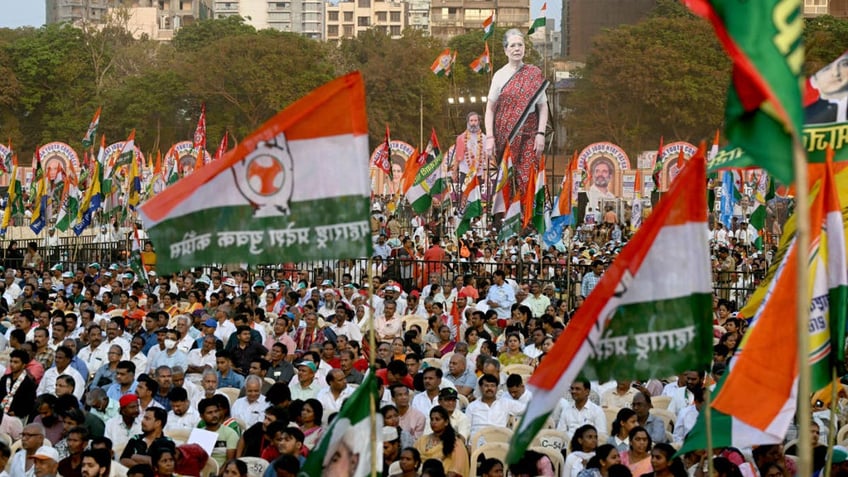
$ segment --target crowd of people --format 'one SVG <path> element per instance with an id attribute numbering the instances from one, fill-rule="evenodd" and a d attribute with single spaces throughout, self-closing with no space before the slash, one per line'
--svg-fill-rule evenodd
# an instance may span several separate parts
<path id="1" fill-rule="evenodd" d="M 569 254 L 554 247 L 545 251 L 533 240 L 510 239 L 504 245 L 469 236 L 463 262 L 452 262 L 439 237 L 427 235 L 428 248 L 418 255 L 412 237 L 403 236 L 399 247 L 377 232 L 374 252 L 396 266 L 356 269 L 352 262 L 340 261 L 323 268 L 281 266 L 264 275 L 210 268 L 201 273 L 157 274 L 150 265 L 146 282 L 125 264 L 91 264 L 74 272 L 39 262 L 37 247 L 29 247 L 16 269 L 5 269 L 0 288 L 7 319 L 0 326 L 0 348 L 7 358 L 0 383 L 0 464 L 11 476 L 194 475 L 217 468 L 222 476 L 246 475 L 248 463 L 260 462 L 266 476 L 296 475 L 344 403 L 369 372 L 378 377 L 383 448 L 382 475 L 469 476 L 473 467 L 478 475 L 564 475 L 568 477 L 602 477 L 652 474 L 680 477 L 686 466 L 694 476 L 704 456 L 690 455 L 685 462 L 671 457 L 695 422 L 705 387 L 716 382 L 745 330 L 746 322 L 736 316 L 733 301 L 714 295 L 716 343 L 712 373 L 688 372 L 666 381 L 600 383 L 576 380 L 547 425 L 562 437 L 562 465 L 540 452 L 528 452 L 522 461 L 511 466 L 489 455 L 472 462 L 478 432 L 515 426 L 533 395 L 525 386 L 528 377 L 561 336 L 568 333 L 569 320 L 596 285 L 623 243 L 588 241 Z M 715 463 L 726 475 L 764 475 L 773 463 L 788 477 L 793 463 L 779 452 L 745 458 L 738 451 L 725 449 Z M 555 279 L 562 270 L 588 264 L 572 291 Z M 196 428 L 212 433 L 214 444 L 206 447 L 187 438 Z M 534 272 L 520 279 L 511 260 L 524 256 Z M 673 418 L 667 423 L 651 408 L 657 398 Z M 368 337 L 373 322 L 375 370 L 369 368 L 372 352 Z M 716 268 L 733 258 L 717 248 Z M 19 441 L 19 450 L 12 455 L 8 444 Z M 149 247 L 146 255 L 155 265 L 155 252 Z"/>

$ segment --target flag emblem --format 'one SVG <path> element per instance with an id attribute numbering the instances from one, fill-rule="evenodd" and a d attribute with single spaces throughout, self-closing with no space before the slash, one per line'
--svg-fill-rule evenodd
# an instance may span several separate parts
<path id="1" fill-rule="evenodd" d="M 293 160 L 286 144 L 285 134 L 281 133 L 273 141 L 259 144 L 256 149 L 243 160 L 236 163 L 234 167 L 234 171 L 239 191 L 254 207 L 254 215 L 264 217 L 288 215 L 290 211 L 289 203 L 293 193 Z"/>

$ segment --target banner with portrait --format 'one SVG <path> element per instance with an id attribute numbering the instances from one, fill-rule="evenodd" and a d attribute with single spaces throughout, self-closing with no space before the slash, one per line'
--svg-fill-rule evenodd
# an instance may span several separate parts
<path id="1" fill-rule="evenodd" d="M 599 142 L 591 144 L 582 150 L 578 156 L 577 170 L 582 172 L 587 179 L 583 185 L 582 190 L 586 192 L 588 199 L 588 206 L 595 210 L 606 200 L 626 198 L 623 192 L 623 186 L 622 173 L 630 169 L 630 159 L 622 148 L 610 142 Z"/>
<path id="2" fill-rule="evenodd" d="M 407 161 L 413 153 L 415 148 L 411 144 L 398 140 L 390 140 L 390 159 L 392 174 L 391 178 L 382 170 L 375 166 L 373 166 L 375 157 L 383 146 L 381 142 L 372 152 L 370 158 L 370 168 L 371 190 L 374 195 L 394 195 L 399 193 L 401 180 Z"/>

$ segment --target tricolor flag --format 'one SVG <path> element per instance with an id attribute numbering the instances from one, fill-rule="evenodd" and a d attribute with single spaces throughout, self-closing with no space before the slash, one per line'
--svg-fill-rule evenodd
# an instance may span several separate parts
<path id="1" fill-rule="evenodd" d="M 561 184 L 561 188 L 559 196 L 555 199 L 552 210 L 550 219 L 550 223 L 542 237 L 546 247 L 554 246 L 561 241 L 565 227 L 571 223 L 572 213 L 573 175 L 577 167 L 578 157 L 576 149 L 567 168 Z"/>
<path id="2" fill-rule="evenodd" d="M 103 178 L 102 165 L 104 153 L 104 148 L 101 146 L 99 157 L 94 166 L 94 170 L 92 174 L 92 181 L 87 190 L 79 207 L 79 210 L 74 224 L 71 228 L 78 237 L 91 223 L 93 215 L 100 206 L 103 199 L 101 187 Z"/>
<path id="3" fill-rule="evenodd" d="M 614 261 L 569 324 L 573 328 L 569 340 L 559 340 L 529 380 L 528 387 L 534 394 L 512 439 L 507 459 L 510 464 L 519 460 L 580 372 L 589 379 L 608 380 L 617 378 L 638 379 L 674 375 L 686 369 L 706 369 L 710 364 L 712 353 L 712 282 L 707 229 L 705 157 L 700 150 L 655 208 L 654 212 Z"/>
<path id="4" fill-rule="evenodd" d="M 219 161 L 214 161 L 165 190 L 138 208 L 144 227 L 163 258 L 157 264 L 157 272 L 168 273 L 214 262 L 222 257 L 251 264 L 276 262 L 282 257 L 295 262 L 354 256 L 372 256 L 369 221 L 370 193 L 368 138 L 364 85 L 360 73 L 351 73 L 321 86 L 280 112 L 242 141 Z"/>
<path id="5" fill-rule="evenodd" d="M 442 51 L 436 59 L 431 66 L 431 71 L 438 76 L 445 76 L 450 75 L 451 66 L 452 62 L 450 48 L 446 48 L 446 49 Z"/>
<path id="6" fill-rule="evenodd" d="M 684 0 L 690 10 L 712 22 L 717 36 L 733 63 L 732 81 L 726 104 L 725 118 L 726 132 L 731 148 L 741 147 L 754 164 L 765 169 L 783 184 L 793 183 L 794 175 L 792 163 L 793 141 L 798 141 L 804 118 L 802 102 L 802 67 L 805 61 L 803 40 L 804 20 L 801 0 L 752 0 L 741 2 L 734 0 Z M 752 18 L 769 19 L 753 24 L 747 20 Z"/>
<path id="7" fill-rule="evenodd" d="M 522 220 L 521 225 L 522 229 L 526 228 L 532 218 L 534 210 L 533 211 L 536 191 L 536 166 L 532 164 L 527 185 L 525 190 L 521 197 Z"/>
<path id="8" fill-rule="evenodd" d="M 206 127 L 206 112 L 205 103 L 202 103 L 201 108 L 201 113 L 193 137 L 193 150 L 196 155 L 195 171 L 205 164 L 206 142 L 207 138 Z"/>
<path id="9" fill-rule="evenodd" d="M 37 236 L 41 231 L 46 225 L 47 221 L 47 202 L 49 195 L 47 189 L 47 177 L 43 170 L 40 155 L 40 148 L 36 146 L 35 157 L 35 162 L 36 172 L 33 179 L 33 185 L 35 192 L 33 199 L 33 207 L 30 225 L 31 229 Z"/>
<path id="10" fill-rule="evenodd" d="M 786 291 L 797 289 L 797 242 L 793 236 L 775 271 L 764 299 L 754 301 L 759 304 L 751 324 L 733 359 L 728 372 L 719 383 L 713 403 L 712 422 L 715 447 L 731 446 L 741 448 L 759 444 L 781 443 L 794 416 L 797 393 L 797 328 L 785 320 L 786 310 L 794 310 L 797 303 L 797 293 Z M 809 263 L 812 285 L 809 328 L 810 346 L 808 351 L 813 391 L 830 385 L 833 366 L 841 375 L 844 355 L 846 304 L 848 297 L 844 231 L 839 200 L 831 168 L 828 162 L 818 193 L 812 202 L 810 223 L 813 227 L 810 246 Z M 706 423 L 702 413 L 679 453 L 706 448 Z M 754 400 L 750 399 L 752 393 L 759 397 Z"/>
<path id="11" fill-rule="evenodd" d="M 128 193 L 127 204 L 131 210 L 135 211 L 141 199 L 141 176 L 139 170 L 139 161 L 133 158 L 130 168 L 130 173 L 128 179 Z"/>
<path id="12" fill-rule="evenodd" d="M 133 223 L 133 235 L 131 239 L 132 245 L 131 244 L 130 266 L 135 274 L 140 283 L 145 284 L 148 282 L 148 278 L 141 254 L 142 246 L 137 226 Z"/>
<path id="13" fill-rule="evenodd" d="M 758 191 L 755 203 L 755 207 L 749 218 L 749 225 L 758 231 L 754 244 L 758 250 L 763 250 L 764 244 L 764 238 L 767 214 L 768 202 L 775 198 L 775 188 L 774 179 L 763 172 L 760 178 L 760 182 L 765 181 L 765 191 L 761 193 Z"/>
<path id="14" fill-rule="evenodd" d="M 426 156 L 420 155 L 416 148 L 406 162 L 403 174 L 401 178 L 401 193 L 405 196 L 414 183 L 416 177 L 426 158 Z"/>
<path id="15" fill-rule="evenodd" d="M 488 45 L 486 42 L 485 46 L 484 51 L 481 55 L 474 59 L 470 65 L 470 68 L 476 73 L 488 73 L 490 70 L 490 55 Z"/>
<path id="16" fill-rule="evenodd" d="M 372 457 L 376 458 L 377 466 L 382 466 L 383 459 L 382 455 L 383 447 L 381 432 L 383 426 L 381 413 L 375 413 L 377 435 L 371 435 L 371 417 L 370 410 L 374 399 L 379 407 L 378 391 L 374 372 L 370 372 L 349 398 L 345 400 L 337 416 L 325 430 L 319 442 L 309 454 L 297 477 L 332 476 L 366 477 L 371 475 Z M 371 455 L 372 445 L 376 450 L 376 457 Z"/>
<path id="17" fill-rule="evenodd" d="M 503 213 L 507 212 L 507 204 L 511 204 L 512 200 L 512 183 L 514 172 L 513 160 L 509 143 L 507 143 L 505 147 L 502 160 L 499 167 L 499 171 L 496 183 L 494 198 L 493 214 Z"/>
<path id="18" fill-rule="evenodd" d="M 172 147 L 166 155 L 166 157 L 174 157 L 174 159 L 168 164 L 168 168 L 165 174 L 165 181 L 168 186 L 175 184 L 179 180 L 180 176 L 179 171 L 179 161 L 176 155 L 174 148 Z"/>
<path id="19" fill-rule="evenodd" d="M 535 179 L 535 185 L 534 202 L 532 218 L 534 226 L 539 234 L 544 234 L 546 227 L 546 219 L 545 221 L 546 207 L 545 193 L 546 181 L 545 158 L 543 154 Z"/>
<path id="20" fill-rule="evenodd" d="M 516 194 L 505 213 L 500 232 L 499 231 L 498 240 L 502 242 L 521 232 L 521 195 Z"/>
<path id="21" fill-rule="evenodd" d="M 773 292 L 764 301 L 754 318 L 754 324 L 746 334 L 730 366 L 730 371 L 722 389 L 713 402 L 714 408 L 764 432 L 783 437 L 794 416 L 797 380 L 797 333 L 794 326 L 787 326 L 785 319 L 786 310 L 794 310 L 798 299 L 797 293 L 786 293 L 797 288 L 797 241 L 784 260 L 783 268 L 773 283 Z M 844 360 L 846 305 L 848 298 L 848 271 L 846 267 L 845 248 L 841 208 L 837 195 L 830 163 L 828 163 L 822 182 L 822 189 L 813 202 L 810 213 L 811 233 L 809 259 L 810 275 L 812 283 L 809 325 L 810 339 L 809 360 L 813 390 L 819 390 L 830 384 L 834 367 L 841 368 Z M 738 401 L 730 401 L 754 392 L 762 399 Z"/>
<path id="22" fill-rule="evenodd" d="M 122 146 L 122 148 L 113 166 L 109 168 L 105 169 L 106 173 L 103 178 L 110 181 L 113 176 L 115 171 L 123 166 L 127 166 L 131 164 L 131 162 L 135 160 L 135 146 L 134 142 L 135 136 L 135 129 L 133 129 L 127 139 Z M 97 158 L 101 161 L 105 161 L 107 158 Z"/>
<path id="23" fill-rule="evenodd" d="M 481 195 L 478 177 L 476 173 L 468 183 L 463 193 L 466 205 L 462 218 L 456 230 L 457 236 L 461 236 L 471 229 L 471 224 L 472 220 L 482 215 L 483 210 L 482 208 Z"/>
<path id="24" fill-rule="evenodd" d="M 56 228 L 65 233 L 71 226 L 71 222 L 77 215 L 79 211 L 80 197 L 80 192 L 76 178 L 71 175 L 65 182 L 61 205 L 56 220 Z"/>
<path id="25" fill-rule="evenodd" d="M 528 35 L 531 35 L 538 29 L 545 27 L 546 23 L 546 1 L 541 8 L 540 12 L 540 16 L 534 20 L 528 31 Z"/>
<path id="26" fill-rule="evenodd" d="M 494 12 L 482 23 L 483 31 L 484 35 L 482 36 L 484 41 L 488 39 L 493 35 L 494 31 Z"/>
<path id="27" fill-rule="evenodd" d="M 0 227 L 0 236 L 5 236 L 7 230 L 10 225 L 13 215 L 20 215 L 24 213 L 24 207 L 21 181 L 19 180 L 17 159 L 15 155 L 13 159 L 11 177 L 11 183 L 8 189 L 8 193 L 6 205 Z"/>
<path id="28" fill-rule="evenodd" d="M 390 135 L 389 125 L 386 124 L 385 140 L 380 145 L 374 156 L 372 166 L 376 167 L 385 173 L 389 178 L 389 180 L 393 180 L 391 160 Z"/>
<path id="29" fill-rule="evenodd" d="M 642 176 L 641 172 L 637 170 L 635 175 L 634 192 L 634 199 L 631 206 L 631 230 L 635 232 L 637 230 L 641 227 L 642 215 L 642 202 L 641 198 L 643 186 Z"/>
<path id="30" fill-rule="evenodd" d="M 443 174 L 442 166 L 443 160 L 443 155 L 440 150 L 435 130 L 432 129 L 430 141 L 425 148 L 424 155 L 425 156 L 424 163 L 420 168 L 414 180 L 413 184 L 407 192 L 406 197 L 415 212 L 421 214 L 428 210 L 432 204 L 432 198 L 444 192 L 447 186 L 447 182 Z"/>
<path id="31" fill-rule="evenodd" d="M 97 131 L 99 125 L 100 117 L 102 106 L 98 107 L 92 119 L 85 135 L 82 140 L 82 144 L 85 149 L 91 148 L 93 145 L 96 137 Z"/>

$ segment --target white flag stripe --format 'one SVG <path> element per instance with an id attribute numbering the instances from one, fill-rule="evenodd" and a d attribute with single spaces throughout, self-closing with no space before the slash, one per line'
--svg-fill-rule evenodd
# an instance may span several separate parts
<path id="1" fill-rule="evenodd" d="M 314 139 L 291 141 L 287 143 L 293 159 L 293 180 L 295 184 L 291 201 L 295 202 L 361 195 L 361 191 L 370 189 L 367 163 L 360 168 L 352 167 L 351 162 L 363 157 L 368 158 L 368 138 L 364 135 L 345 134 Z M 233 174 L 229 171 L 223 171 L 178 205 L 165 217 L 169 220 L 192 213 L 216 207 L 243 206 L 249 204 L 241 194 L 219 193 L 222 191 L 233 190 Z M 160 222 L 149 219 L 145 222 L 148 228 L 154 226 Z M 358 174 L 352 174 L 352 171 L 362 171 Z"/>
<path id="2" fill-rule="evenodd" d="M 708 242 L 706 233 L 707 223 L 690 222 L 683 225 L 665 226 L 659 231 L 641 265 L 630 283 L 626 293 L 617 304 L 620 305 L 677 298 L 697 293 L 712 293 L 711 270 Z M 680 266 L 685 263 L 686 267 Z"/>

